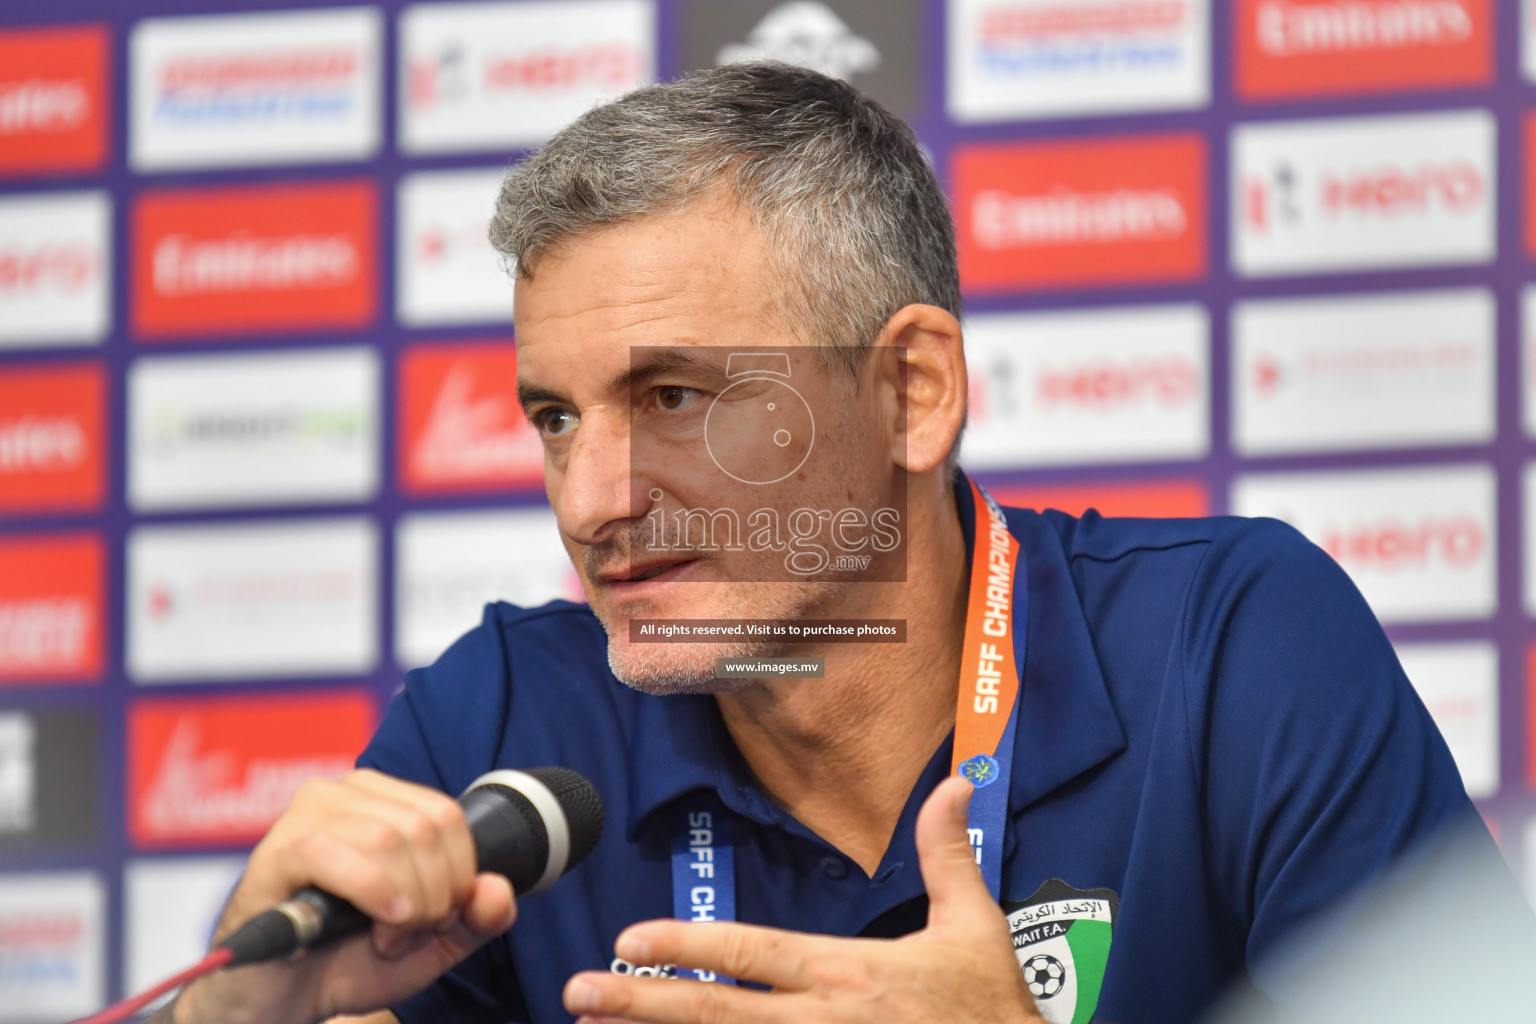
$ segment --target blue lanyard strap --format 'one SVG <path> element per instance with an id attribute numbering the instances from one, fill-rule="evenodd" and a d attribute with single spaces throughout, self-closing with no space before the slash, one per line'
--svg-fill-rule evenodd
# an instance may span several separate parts
<path id="1" fill-rule="evenodd" d="M 674 918 L 685 921 L 732 921 L 736 920 L 734 854 L 729 816 L 712 793 L 702 793 L 685 800 L 678 811 L 679 826 L 675 832 L 672 849 L 672 881 Z M 735 985 L 734 979 L 708 971 L 678 968 L 677 977 Z"/>

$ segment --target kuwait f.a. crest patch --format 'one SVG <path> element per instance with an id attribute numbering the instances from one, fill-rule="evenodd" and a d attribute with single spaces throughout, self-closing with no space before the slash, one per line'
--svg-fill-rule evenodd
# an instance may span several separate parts
<path id="1" fill-rule="evenodd" d="M 1040 1014 L 1051 1024 L 1088 1024 L 1097 1006 L 1111 944 L 1113 924 L 1118 908 L 1118 896 L 1110 889 L 1079 890 L 1060 879 L 1050 879 L 1024 901 L 1004 901 L 1002 905 L 1010 928 L 1015 953 Z"/>

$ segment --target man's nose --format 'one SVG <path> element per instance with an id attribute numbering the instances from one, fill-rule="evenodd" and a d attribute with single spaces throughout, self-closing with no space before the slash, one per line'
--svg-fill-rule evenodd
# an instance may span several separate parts
<path id="1" fill-rule="evenodd" d="M 561 531 L 577 543 L 589 545 L 603 541 L 628 520 L 644 513 L 644 507 L 637 504 L 628 443 L 629 439 L 628 425 L 624 418 L 595 411 L 583 416 L 569 451 L 557 491 L 550 497 Z"/>

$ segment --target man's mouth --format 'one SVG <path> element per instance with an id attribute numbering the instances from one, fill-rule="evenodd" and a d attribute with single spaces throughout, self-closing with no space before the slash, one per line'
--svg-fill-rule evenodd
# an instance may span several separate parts
<path id="1" fill-rule="evenodd" d="M 634 565 L 612 571 L 599 573 L 599 580 L 602 584 L 610 586 L 624 586 L 653 581 L 666 582 L 677 578 L 690 566 L 696 563 L 697 559 L 683 559 L 651 563 L 644 565 Z"/>

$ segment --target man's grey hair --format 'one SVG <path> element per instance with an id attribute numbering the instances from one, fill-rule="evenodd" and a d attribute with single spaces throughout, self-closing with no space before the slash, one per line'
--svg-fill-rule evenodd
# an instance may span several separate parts
<path id="1" fill-rule="evenodd" d="M 894 313 L 909 303 L 932 304 L 960 316 L 960 296 L 953 227 L 943 191 L 910 126 L 841 80 L 789 65 L 765 62 L 726 65 L 641 89 L 587 112 L 510 171 L 499 192 L 490 234 L 493 245 L 513 262 L 520 278 L 534 275 L 539 260 L 585 232 L 646 215 L 677 211 L 722 189 L 746 209 L 765 238 L 773 299 L 781 325 L 813 343 L 839 347 L 851 365 Z"/>

